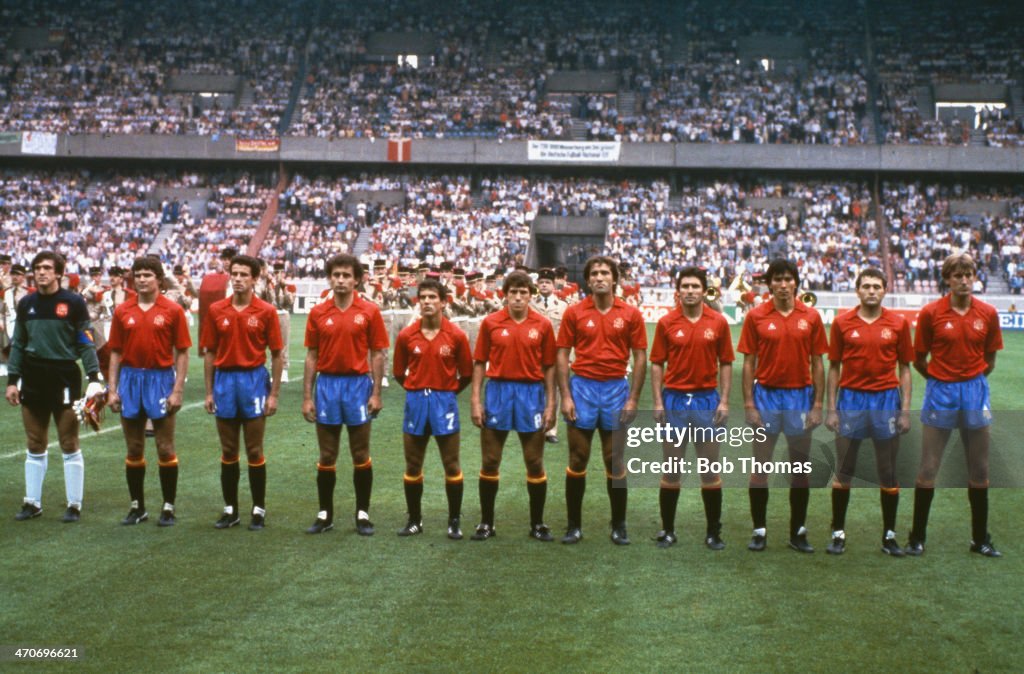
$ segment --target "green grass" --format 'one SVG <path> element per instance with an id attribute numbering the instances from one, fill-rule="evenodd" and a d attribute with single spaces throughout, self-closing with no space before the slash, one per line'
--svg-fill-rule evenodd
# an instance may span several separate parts
<path id="1" fill-rule="evenodd" d="M 725 490 L 724 552 L 712 553 L 702 546 L 703 515 L 697 490 L 683 490 L 678 514 L 679 545 L 663 552 L 647 540 L 659 527 L 656 489 L 630 491 L 630 548 L 616 548 L 607 539 L 608 504 L 599 470 L 593 470 L 584 508 L 586 539 L 574 548 L 528 540 L 525 476 L 518 448 L 510 442 L 503 467 L 496 538 L 485 543 L 446 540 L 442 470 L 433 444 L 426 468 L 423 536 L 401 540 L 393 534 L 404 522 L 400 436 L 401 390 L 391 387 L 373 433 L 375 538 L 359 538 L 345 515 L 335 530 L 318 538 L 303 534 L 317 511 L 314 477 L 317 454 L 313 428 L 299 416 L 302 317 L 292 329 L 292 383 L 285 385 L 280 414 L 268 421 L 268 528 L 261 533 L 211 528 L 220 511 L 219 454 L 213 422 L 198 406 L 184 410 L 179 420 L 179 525 L 169 529 L 119 526 L 127 507 L 121 433 L 83 434 L 87 469 L 85 510 L 78 526 L 58 522 L 64 499 L 62 469 L 55 449 L 44 488 L 44 517 L 24 524 L 12 521 L 23 492 L 23 438 L 18 411 L 5 406 L 0 415 L 0 547 L 0 645 L 83 647 L 84 659 L 66 669 L 98 671 L 178 671 L 491 670 L 803 670 L 898 668 L 985 671 L 1018 669 L 1021 656 L 1019 597 L 1024 596 L 1024 549 L 1014 537 L 1013 514 L 1024 506 L 1021 489 L 999 489 L 992 492 L 991 527 L 1006 557 L 995 561 L 968 554 L 969 520 L 964 490 L 941 490 L 936 498 L 925 557 L 895 561 L 877 552 L 880 520 L 876 490 L 855 490 L 848 520 L 848 553 L 840 558 L 796 555 L 783 545 L 788 513 L 785 490 L 774 490 L 769 511 L 769 550 L 758 556 L 745 551 L 750 524 L 745 489 Z M 1015 377 L 1024 363 L 1024 334 L 1005 333 L 1006 346 L 991 382 L 995 410 L 1021 410 L 1024 390 Z M 463 398 L 464 529 L 476 523 L 479 445 Z M 563 440 L 548 449 L 548 521 L 558 531 L 564 524 L 563 470 L 567 450 Z M 812 543 L 824 548 L 830 517 L 828 491 L 813 491 L 809 521 Z M 350 470 L 339 470 L 337 512 L 348 513 L 353 505 Z M 1011 455 L 1014 423 L 1004 411 L 994 457 Z M 160 503 L 153 449 L 146 491 L 152 516 Z M 201 401 L 201 363 L 193 360 L 186 404 Z M 905 488 L 899 520 L 901 538 L 909 531 L 912 491 Z M 902 453 L 912 475 L 919 451 L 909 437 Z M 4 662 L 3 671 L 60 669 L 51 663 L 18 666 Z M 946 464 L 962 464 L 961 453 L 950 445 Z M 733 414 L 742 410 L 737 367 Z M 860 461 L 871 473 L 870 453 Z M 242 508 L 249 499 L 243 477 Z"/>

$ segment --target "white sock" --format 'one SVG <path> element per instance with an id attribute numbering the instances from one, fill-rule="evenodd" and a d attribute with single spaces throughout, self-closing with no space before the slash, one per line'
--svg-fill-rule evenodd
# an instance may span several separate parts
<path id="1" fill-rule="evenodd" d="M 82 504 L 84 489 L 84 462 L 81 450 L 71 454 L 64 454 L 64 472 L 67 502 L 69 507 L 76 507 L 80 509 Z"/>
<path id="2" fill-rule="evenodd" d="M 27 450 L 25 469 L 25 475 L 26 491 L 25 502 L 31 503 L 37 507 L 41 507 L 41 497 L 42 487 L 48 463 L 48 455 L 45 451 L 41 454 L 34 454 Z"/>

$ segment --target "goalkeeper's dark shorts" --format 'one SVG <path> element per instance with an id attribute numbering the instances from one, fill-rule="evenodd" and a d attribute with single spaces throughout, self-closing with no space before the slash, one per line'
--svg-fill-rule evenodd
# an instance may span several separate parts
<path id="1" fill-rule="evenodd" d="M 82 395 L 82 373 L 76 361 L 48 360 L 26 358 L 21 368 L 20 395 L 21 403 L 35 412 L 42 413 L 58 412 L 70 408 Z"/>

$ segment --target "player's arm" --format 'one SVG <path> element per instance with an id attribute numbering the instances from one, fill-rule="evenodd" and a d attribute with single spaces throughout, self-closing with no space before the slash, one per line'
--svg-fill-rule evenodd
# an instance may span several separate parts
<path id="1" fill-rule="evenodd" d="M 406 378 L 406 373 L 408 366 L 408 351 L 405 339 L 400 335 L 396 338 L 394 359 L 392 361 L 392 375 L 399 384 L 404 386 L 404 382 Z"/>
<path id="2" fill-rule="evenodd" d="M 763 426 L 761 416 L 755 405 L 753 395 L 753 390 L 757 361 L 757 356 L 753 353 L 749 353 L 744 355 L 742 375 L 742 381 L 744 405 L 745 417 L 747 424 L 755 428 L 759 428 Z"/>
<path id="3" fill-rule="evenodd" d="M 271 349 L 271 389 L 268 395 L 264 411 L 264 417 L 273 416 L 277 411 L 281 381 L 283 370 L 283 349 Z"/>
<path id="4" fill-rule="evenodd" d="M 121 412 L 121 400 L 118 392 L 119 384 L 119 377 L 122 358 L 122 353 L 118 350 L 112 349 L 110 355 L 108 377 L 108 389 L 107 406 L 114 412 Z"/>
<path id="5" fill-rule="evenodd" d="M 11 406 L 16 406 L 20 404 L 20 393 L 18 389 L 18 384 L 20 380 L 20 368 L 23 358 L 24 346 L 27 342 L 27 328 L 23 317 L 19 315 L 16 309 L 14 332 L 11 340 L 10 353 L 8 359 L 8 384 L 4 396 Z"/>
<path id="6" fill-rule="evenodd" d="M 370 397 L 367 403 L 367 412 L 371 417 L 375 416 L 382 410 L 383 406 L 381 395 L 381 391 L 382 381 L 386 364 L 386 349 L 370 349 L 370 363 L 372 383 L 372 388 Z"/>
<path id="7" fill-rule="evenodd" d="M 822 354 L 813 354 L 811 357 L 811 375 L 813 390 L 813 400 L 812 407 L 807 416 L 805 426 L 808 429 L 813 429 L 822 424 L 822 417 L 823 403 L 825 392 L 825 373 Z"/>
<path id="8" fill-rule="evenodd" d="M 994 370 L 996 365 L 996 352 L 992 352 L 990 353 L 986 353 L 984 357 L 987 365 L 983 373 L 986 377 L 990 375 Z"/>
<path id="9" fill-rule="evenodd" d="M 571 422 L 576 422 L 576 412 L 574 403 L 569 386 L 569 358 L 570 348 L 560 347 L 557 352 L 556 361 L 556 374 L 558 386 L 561 397 L 561 412 Z"/>
<path id="10" fill-rule="evenodd" d="M 471 411 L 471 420 L 473 424 L 479 428 L 483 428 L 484 411 L 482 401 L 482 391 L 486 368 L 486 363 L 475 360 L 473 370 L 471 387 L 471 397 L 470 401 Z"/>
<path id="11" fill-rule="evenodd" d="M 913 365 L 914 369 L 920 374 L 927 379 L 928 377 L 928 352 L 923 353 L 917 352 L 915 358 Z"/>
<path id="12" fill-rule="evenodd" d="M 901 434 L 909 432 L 911 425 L 910 413 L 912 386 L 912 373 L 910 365 L 904 362 L 900 362 L 898 368 L 898 375 L 901 400 L 901 409 L 898 421 L 898 429 Z"/>
<path id="13" fill-rule="evenodd" d="M 316 421 L 316 414 L 315 403 L 313 397 L 313 386 L 316 370 L 316 366 L 318 358 L 318 348 L 314 347 L 309 347 L 304 360 L 303 390 L 302 415 L 306 421 L 312 423 Z"/>
<path id="14" fill-rule="evenodd" d="M 839 383 L 841 376 L 841 361 L 836 361 L 830 360 L 827 376 L 827 412 L 825 422 L 826 428 L 834 432 L 838 431 L 839 425 L 839 419 L 837 409 L 837 402 Z"/>
<path id="15" fill-rule="evenodd" d="M 207 348 L 203 355 L 204 361 L 204 382 L 206 395 L 205 396 L 204 407 L 209 414 L 214 414 L 216 410 L 213 393 L 214 374 L 215 350 L 211 348 Z"/>
<path id="16" fill-rule="evenodd" d="M 543 424 L 545 432 L 549 431 L 554 428 L 557 422 L 556 403 L 556 380 L 555 366 L 552 364 L 543 367 L 543 372 L 545 391 L 545 406 L 543 414 Z"/>
<path id="17" fill-rule="evenodd" d="M 189 356 L 187 349 L 180 349 L 174 348 L 174 360 L 175 380 L 172 391 L 167 402 L 167 408 L 168 414 L 173 414 L 180 410 L 183 404 L 183 393 L 188 371 Z M 113 362 L 113 356 L 110 361 Z"/>
<path id="18" fill-rule="evenodd" d="M 728 401 L 731 393 L 732 367 L 732 362 L 720 362 L 719 367 L 719 390 L 720 402 L 715 411 L 715 415 L 714 420 L 716 424 L 724 424 L 728 417 L 729 409 L 729 405 Z"/>
<path id="19" fill-rule="evenodd" d="M 651 362 L 651 376 L 652 404 L 655 421 L 662 422 L 665 420 L 664 407 L 664 402 L 662 393 L 664 385 L 665 369 L 665 364 L 662 362 Z"/>

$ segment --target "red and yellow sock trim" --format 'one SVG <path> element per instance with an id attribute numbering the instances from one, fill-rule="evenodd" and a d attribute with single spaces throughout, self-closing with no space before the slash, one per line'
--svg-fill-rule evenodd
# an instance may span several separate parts
<path id="1" fill-rule="evenodd" d="M 571 478 L 582 479 L 586 477 L 587 473 L 585 469 L 579 472 L 573 471 L 570 467 L 566 467 L 566 473 L 567 477 Z"/>
<path id="2" fill-rule="evenodd" d="M 723 482 L 720 476 L 713 481 L 706 483 L 702 483 L 701 488 L 703 490 L 721 490 L 723 486 Z"/>
<path id="3" fill-rule="evenodd" d="M 453 484 L 462 483 L 464 479 L 463 473 L 461 470 L 458 474 L 454 476 L 450 476 L 446 475 L 445 480 L 446 484 Z"/>
<path id="4" fill-rule="evenodd" d="M 260 468 L 265 466 L 266 462 L 265 457 L 261 457 L 258 461 L 254 462 L 251 461 L 247 463 L 249 469 L 256 468 Z"/>
<path id="5" fill-rule="evenodd" d="M 227 458 L 222 455 L 221 460 L 222 465 L 232 465 L 240 463 L 240 456 L 236 456 L 232 458 Z"/>
<path id="6" fill-rule="evenodd" d="M 407 474 L 404 474 L 403 479 L 404 483 L 409 484 L 422 484 L 424 480 L 424 476 L 422 472 L 421 474 L 415 476 L 411 476 Z"/>
<path id="7" fill-rule="evenodd" d="M 546 473 L 542 473 L 541 475 L 537 476 L 527 476 L 527 484 L 543 484 L 547 482 L 547 477 Z"/>
<path id="8" fill-rule="evenodd" d="M 368 470 L 372 468 L 372 459 L 367 459 L 367 461 L 361 464 L 355 465 L 354 463 L 353 468 L 355 470 Z"/>
<path id="9" fill-rule="evenodd" d="M 129 457 L 125 461 L 125 465 L 129 468 L 145 468 L 147 464 L 145 458 L 133 459 Z"/>
<path id="10" fill-rule="evenodd" d="M 168 458 L 170 459 L 164 460 L 162 459 L 158 460 L 158 466 L 161 468 L 177 467 L 179 464 L 178 457 L 175 455 Z"/>
<path id="11" fill-rule="evenodd" d="M 317 467 L 318 472 L 329 472 L 333 473 L 336 472 L 336 466 L 333 464 L 329 465 L 325 465 L 318 462 Z"/>
<path id="12" fill-rule="evenodd" d="M 880 491 L 885 494 L 892 495 L 897 495 L 901 492 L 899 486 L 894 487 L 880 487 Z"/>
<path id="13" fill-rule="evenodd" d="M 492 482 L 498 482 L 500 479 L 500 473 L 489 474 L 481 470 L 479 474 L 479 479 L 483 481 Z"/>

